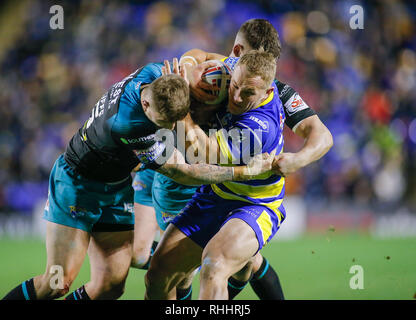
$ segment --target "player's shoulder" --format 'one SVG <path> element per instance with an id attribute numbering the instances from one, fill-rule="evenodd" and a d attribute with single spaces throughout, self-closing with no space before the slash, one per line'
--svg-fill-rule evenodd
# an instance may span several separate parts
<path id="1" fill-rule="evenodd" d="M 287 84 L 275 79 L 275 81 L 274 82 L 278 90 L 278 93 L 279 97 L 283 104 L 284 105 L 287 103 L 290 98 L 297 94 L 296 90 Z"/>
<path id="2" fill-rule="evenodd" d="M 276 118 L 273 113 L 269 112 L 265 112 L 261 108 L 250 110 L 250 111 L 246 112 L 235 119 L 234 124 L 242 129 L 246 129 L 260 131 L 267 133 L 274 133 L 277 125 Z"/>
<path id="3" fill-rule="evenodd" d="M 161 63 L 149 63 L 142 67 L 142 68 L 138 74 L 138 78 L 142 81 L 146 83 L 150 83 L 162 76 L 162 70 L 163 64 Z"/>

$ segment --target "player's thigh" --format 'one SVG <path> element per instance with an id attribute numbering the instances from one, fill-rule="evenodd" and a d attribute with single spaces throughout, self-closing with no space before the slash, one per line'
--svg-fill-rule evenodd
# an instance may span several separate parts
<path id="1" fill-rule="evenodd" d="M 203 251 L 202 262 L 203 265 L 207 264 L 210 265 L 215 264 L 217 269 L 229 276 L 239 271 L 247 264 L 257 251 L 259 246 L 254 230 L 243 220 L 237 218 L 233 218 L 228 220 L 207 244 Z"/>
<path id="2" fill-rule="evenodd" d="M 91 273 L 91 281 L 101 284 L 112 284 L 116 285 L 125 281 L 131 263 L 133 239 L 133 230 L 128 231 L 110 232 L 95 232 L 91 234 L 91 238 L 90 245 L 88 249 L 88 254 L 90 259 Z"/>
<path id="3" fill-rule="evenodd" d="M 189 238 L 173 224 L 169 224 L 167 228 L 164 232 L 160 242 L 151 260 L 150 265 L 149 272 L 156 270 L 164 275 L 171 275 L 175 274 L 179 277 L 183 277 L 187 274 L 191 272 L 199 266 L 202 252 L 202 248 Z"/>
<path id="4" fill-rule="evenodd" d="M 90 236 L 86 231 L 58 224 L 49 221 L 47 222 L 46 235 L 47 263 L 46 274 L 50 274 L 52 266 L 57 266 L 62 267 L 65 277 L 70 281 L 74 280 L 82 265 L 89 244 Z"/>

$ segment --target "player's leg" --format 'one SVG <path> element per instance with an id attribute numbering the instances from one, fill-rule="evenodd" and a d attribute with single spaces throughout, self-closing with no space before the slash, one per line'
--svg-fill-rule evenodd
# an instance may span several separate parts
<path id="1" fill-rule="evenodd" d="M 179 184 L 173 180 L 161 174 L 156 172 L 154 178 L 152 189 L 152 198 L 156 216 L 157 223 L 162 232 L 164 231 L 172 220 L 181 213 L 185 206 L 195 193 L 197 187 L 192 187 Z M 176 300 L 192 300 L 192 281 L 195 273 L 188 276 L 182 281 L 180 282 L 176 288 Z"/>
<path id="2" fill-rule="evenodd" d="M 87 294 L 90 299 L 117 299 L 123 294 L 126 280 L 130 266 L 132 254 L 133 238 L 134 237 L 133 230 L 128 231 L 114 232 L 93 232 L 91 235 L 91 241 L 88 250 L 88 255 L 90 260 L 91 272 L 91 279 L 84 287 Z"/>
<path id="3" fill-rule="evenodd" d="M 184 279 L 177 285 L 176 290 L 176 299 L 179 300 L 192 300 L 192 283 L 194 278 L 198 272 L 198 269 L 197 269 L 187 275 L 186 275 Z"/>
<path id="4" fill-rule="evenodd" d="M 228 279 L 228 287 L 229 299 L 231 300 L 241 292 L 246 286 L 249 282 L 253 290 L 259 298 L 261 300 L 284 300 L 284 296 L 278 275 L 274 269 L 269 263 L 267 259 L 258 252 L 244 268 Z"/>
<path id="5" fill-rule="evenodd" d="M 256 235 L 252 228 L 244 220 L 232 218 L 223 225 L 220 230 L 208 243 L 203 252 L 200 276 L 200 288 L 199 299 L 215 299 L 224 300 L 228 299 L 227 283 L 229 277 L 243 268 L 251 258 L 257 252 L 259 245 Z"/>
<path id="6" fill-rule="evenodd" d="M 83 263 L 88 246 L 90 235 L 85 231 L 78 229 L 61 225 L 48 221 L 46 235 L 47 263 L 45 273 L 37 276 L 23 283 L 11 291 L 4 299 L 24 299 L 28 300 L 41 299 L 56 299 L 66 294 L 77 275 Z"/>
<path id="7" fill-rule="evenodd" d="M 256 256 L 250 259 L 246 265 L 239 271 L 230 277 L 227 284 L 228 298 L 230 300 L 234 299 L 246 286 L 251 279 L 252 278 L 253 268 L 253 261 L 257 255 L 256 253 Z"/>
<path id="8" fill-rule="evenodd" d="M 145 277 L 146 290 L 145 299 L 152 299 L 163 300 L 172 299 L 176 299 L 175 289 L 177 285 L 193 272 L 200 264 L 202 248 L 195 243 L 174 225 L 170 224 L 166 230 L 151 260 L 149 269 Z"/>
<path id="9" fill-rule="evenodd" d="M 46 246 L 47 250 L 47 265 L 45 273 L 25 282 L 14 290 L 14 293 L 22 292 L 25 299 L 50 299 L 57 298 L 67 293 L 72 282 L 78 273 L 84 259 L 88 247 L 92 225 L 99 219 L 98 205 L 95 198 L 90 196 L 88 190 L 92 183 L 74 172 L 61 155 L 56 161 L 50 175 L 48 198 L 43 217 L 47 222 Z M 57 286 L 50 284 L 54 281 Z"/>
<path id="10" fill-rule="evenodd" d="M 101 214 L 97 222 L 92 226 L 91 233 L 91 241 L 88 250 L 91 268 L 91 281 L 77 290 L 72 296 L 83 299 L 116 299 L 123 293 L 125 281 L 131 264 L 134 233 L 134 192 L 131 179 L 127 179 L 118 183 L 110 184 L 106 184 L 100 187 L 95 194 L 100 207 L 99 211 Z M 70 300 L 71 295 L 67 296 Z"/>
<path id="11" fill-rule="evenodd" d="M 258 205 L 243 206 L 231 211 L 221 228 L 205 247 L 203 263 L 201 269 L 201 283 L 200 298 L 215 298 L 228 299 L 227 282 L 230 276 L 240 271 L 252 258 L 276 233 L 280 226 L 282 220 L 282 215 L 279 210 L 273 210 L 267 207 Z M 246 275 L 248 278 L 249 271 Z"/>
<path id="12" fill-rule="evenodd" d="M 138 203 L 134 203 L 135 219 L 134 235 L 133 248 L 133 253 L 131 265 L 132 267 L 142 269 L 148 269 L 151 257 L 158 243 L 154 241 L 155 237 L 159 231 L 159 228 L 156 220 L 154 208 L 150 206 L 143 205 Z"/>
<path id="13" fill-rule="evenodd" d="M 278 275 L 277 274 L 273 267 L 269 264 L 268 260 L 259 253 L 255 257 L 253 264 L 253 276 L 250 281 L 250 284 L 253 290 L 259 298 L 261 300 L 284 300 L 284 296 L 283 292 Z"/>
<path id="14" fill-rule="evenodd" d="M 136 173 L 132 184 L 134 191 L 134 201 L 135 223 L 133 251 L 131 266 L 140 269 L 146 269 L 148 268 L 151 256 L 157 244 L 154 240 L 156 235 L 159 230 L 155 215 L 155 211 L 153 207 L 152 193 L 155 171 L 151 170 L 145 170 Z"/>

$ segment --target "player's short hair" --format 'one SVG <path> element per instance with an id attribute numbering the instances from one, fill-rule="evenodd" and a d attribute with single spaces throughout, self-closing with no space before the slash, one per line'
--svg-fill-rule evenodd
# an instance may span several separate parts
<path id="1" fill-rule="evenodd" d="M 159 113 L 168 121 L 173 123 L 184 118 L 189 111 L 190 103 L 190 96 L 189 87 L 186 81 L 181 76 L 174 74 L 165 75 L 153 81 L 150 87 L 151 88 L 153 101 Z"/>
<path id="2" fill-rule="evenodd" d="M 266 52 L 270 52 L 277 60 L 280 56 L 281 50 L 281 45 L 279 35 L 277 31 L 274 27 L 268 20 L 264 19 L 250 19 L 245 22 L 240 28 L 238 32 L 243 36 L 252 49 L 259 50 L 257 49 L 263 48 Z"/>
<path id="3" fill-rule="evenodd" d="M 263 48 L 259 50 L 252 50 L 242 56 L 239 60 L 237 64 L 238 66 L 243 65 L 245 66 L 249 76 L 260 76 L 264 82 L 266 88 L 270 86 L 275 78 L 276 70 L 276 62 L 275 58 L 272 53 L 264 51 Z"/>

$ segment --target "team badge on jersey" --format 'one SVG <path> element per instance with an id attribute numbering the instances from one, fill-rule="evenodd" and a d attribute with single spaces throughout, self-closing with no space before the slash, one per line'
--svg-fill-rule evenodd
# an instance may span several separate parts
<path id="1" fill-rule="evenodd" d="M 140 161 L 141 163 L 145 164 L 145 165 L 150 163 L 156 161 L 157 158 L 161 156 L 163 152 L 166 148 L 164 144 L 158 141 L 156 141 L 152 146 L 146 149 L 138 150 L 133 150 L 136 155 Z"/>
<path id="2" fill-rule="evenodd" d="M 303 101 L 303 100 L 298 93 L 295 93 L 294 95 L 289 98 L 285 104 L 285 106 L 286 110 L 289 115 L 292 115 L 297 112 L 306 109 L 310 107 Z"/>
<path id="3" fill-rule="evenodd" d="M 162 219 L 164 223 L 169 223 L 178 215 L 174 215 L 164 211 L 160 212 L 162 213 Z"/>
<path id="4" fill-rule="evenodd" d="M 147 188 L 146 184 L 144 184 L 144 183 L 140 181 L 134 180 L 132 185 L 134 190 L 136 191 L 140 191 L 146 188 Z"/>
<path id="5" fill-rule="evenodd" d="M 71 214 L 72 218 L 76 219 L 80 217 L 83 217 L 85 214 L 86 209 L 74 206 L 69 206 L 70 212 L 70 216 Z"/>

